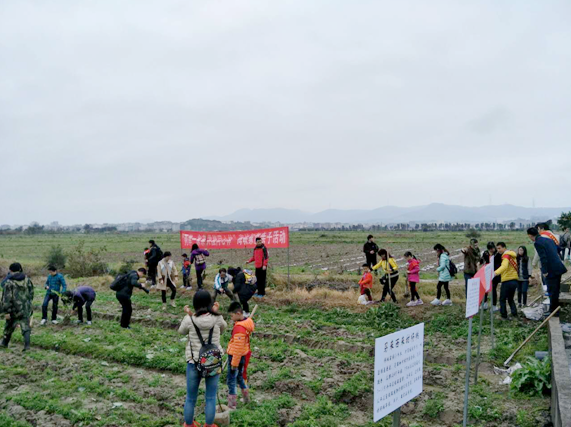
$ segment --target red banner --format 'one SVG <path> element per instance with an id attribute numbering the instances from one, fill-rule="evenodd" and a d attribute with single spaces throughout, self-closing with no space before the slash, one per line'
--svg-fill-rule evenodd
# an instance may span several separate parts
<path id="1" fill-rule="evenodd" d="M 256 246 L 256 238 L 260 237 L 267 248 L 285 248 L 289 247 L 289 227 L 282 227 L 280 228 L 265 229 L 242 231 L 218 232 L 180 231 L 181 248 L 191 248 L 194 243 L 202 247 L 209 249 L 229 249 L 252 248 Z"/>

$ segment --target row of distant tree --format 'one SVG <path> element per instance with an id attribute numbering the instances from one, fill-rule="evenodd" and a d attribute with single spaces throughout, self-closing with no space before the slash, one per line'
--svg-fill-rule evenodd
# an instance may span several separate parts
<path id="1" fill-rule="evenodd" d="M 329 226 L 325 224 L 318 227 L 309 227 L 303 228 L 299 231 L 423 231 L 427 232 L 434 231 L 507 231 L 524 230 L 533 223 L 511 222 L 507 223 L 480 223 L 476 224 L 464 223 L 432 223 L 410 224 L 406 223 L 387 225 L 365 225 L 361 224 L 337 226 Z M 40 225 L 34 222 L 31 226 L 6 230 L 0 230 L 0 235 L 13 235 L 22 234 L 27 235 L 73 233 L 97 234 L 112 233 L 119 233 L 117 226 L 94 227 L 89 224 L 61 229 Z M 192 219 L 181 224 L 181 230 L 212 231 L 248 230 L 258 227 L 248 222 L 236 222 L 229 224 L 214 220 Z M 556 224 L 552 224 L 554 229 L 571 229 L 571 212 L 562 213 Z M 136 232 L 158 232 L 155 228 L 137 230 Z"/>
<path id="2" fill-rule="evenodd" d="M 301 231 L 389 231 L 393 230 L 398 231 L 469 231 L 473 230 L 478 231 L 509 231 L 524 230 L 531 226 L 535 225 L 535 223 L 529 222 L 512 222 L 508 223 L 479 223 L 475 224 L 467 223 L 424 223 L 410 224 L 406 223 L 386 225 L 366 225 L 360 224 L 337 227 L 329 226 L 325 224 L 319 227 L 309 227 L 301 229 Z M 555 230 L 567 229 L 571 229 L 571 212 L 561 214 L 556 224 L 552 224 L 552 220 L 548 221 Z"/>

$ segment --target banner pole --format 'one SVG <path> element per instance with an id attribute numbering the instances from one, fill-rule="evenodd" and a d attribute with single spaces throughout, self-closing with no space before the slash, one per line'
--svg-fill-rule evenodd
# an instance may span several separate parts
<path id="1" fill-rule="evenodd" d="M 477 384 L 478 378 L 478 372 L 480 361 L 481 344 L 481 340 L 483 325 L 484 310 L 483 309 L 483 304 L 484 303 L 480 304 L 480 319 L 479 332 L 478 339 L 477 354 L 477 358 L 475 368 L 475 385 Z"/>
<path id="2" fill-rule="evenodd" d="M 393 412 L 393 427 L 400 427 L 401 425 L 400 421 L 401 417 L 401 407 L 398 408 L 398 409 Z"/>
<path id="3" fill-rule="evenodd" d="M 290 242 L 289 231 L 289 227 L 288 230 L 288 241 L 287 256 L 288 270 L 287 268 L 288 282 L 288 291 L 290 288 Z"/>
<path id="4" fill-rule="evenodd" d="M 472 326 L 472 322 L 474 318 L 470 317 L 469 322 L 469 326 L 467 348 L 466 368 L 466 372 L 465 379 L 466 377 L 465 386 L 464 408 L 463 415 L 463 427 L 467 427 L 468 409 L 469 386 L 470 378 L 471 356 L 471 346 Z"/>

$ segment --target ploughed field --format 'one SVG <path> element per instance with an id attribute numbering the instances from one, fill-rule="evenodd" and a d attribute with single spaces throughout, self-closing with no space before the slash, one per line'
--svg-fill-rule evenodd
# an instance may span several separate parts
<path id="1" fill-rule="evenodd" d="M 461 423 L 465 370 L 467 322 L 464 318 L 463 281 L 452 285 L 454 306 L 448 307 L 405 307 L 402 282 L 397 287 L 398 306 L 391 303 L 368 307 L 356 306 L 358 272 L 320 270 L 313 261 L 292 268 L 291 287 L 287 287 L 284 267 L 285 251 L 270 251 L 272 262 L 269 295 L 259 306 L 255 317 L 256 331 L 252 339 L 253 356 L 248 370 L 253 400 L 248 406 L 240 403 L 231 418 L 231 425 L 248 427 L 279 426 L 315 427 L 392 425 L 389 418 L 373 424 L 373 347 L 375 338 L 425 321 L 424 392 L 403 408 L 402 426 L 454 426 Z M 178 293 L 177 306 L 163 311 L 159 293 L 146 294 L 135 289 L 132 330 L 123 330 L 118 326 L 119 305 L 108 288 L 111 276 L 67 280 L 71 289 L 81 284 L 93 286 L 98 291 L 92 326 L 79 326 L 66 322 L 56 325 L 38 326 L 45 278 L 41 268 L 42 255 L 54 241 L 71 248 L 81 238 L 86 238 L 86 246 L 107 244 L 107 261 L 118 262 L 140 255 L 137 249 L 153 236 L 164 250 L 176 251 L 176 235 L 116 235 L 108 236 L 80 236 L 0 237 L 3 267 L 17 259 L 31 266 L 36 289 L 32 352 L 22 355 L 21 335 L 16 331 L 10 349 L 0 352 L 0 426 L 182 426 L 182 413 L 185 397 L 185 338 L 178 335 L 176 328 L 183 316 L 182 305 L 190 303 L 194 292 Z M 486 311 L 482 347 L 483 357 L 478 385 L 472 387 L 470 402 L 471 425 L 502 426 L 542 426 L 547 418 L 550 400 L 543 397 L 529 397 L 510 391 L 493 372 L 493 366 L 499 366 L 537 325 L 526 320 L 496 323 L 496 348 L 491 350 L 489 316 Z M 291 263 L 333 257 L 360 256 L 362 233 L 292 233 Z M 466 239 L 459 233 L 442 233 L 429 239 L 426 233 L 381 235 L 379 245 L 394 252 L 412 249 L 417 253 L 428 252 L 434 243 L 439 242 L 458 250 Z M 547 350 L 547 334 L 542 330 L 515 359 L 522 361 L 536 350 Z M 244 260 L 251 251 L 214 252 L 209 261 L 223 260 L 225 265 Z M 435 296 L 435 276 L 426 271 L 419 293 L 427 304 Z M 501 239 L 516 244 L 525 241 L 515 233 L 506 233 Z M 223 373 L 219 387 L 221 403 L 226 403 L 227 390 Z M 215 267 L 210 267 L 206 281 L 207 287 L 211 291 Z M 224 296 L 219 299 L 224 314 L 229 302 Z M 205 401 L 201 392 L 197 412 L 201 413 Z M 540 294 L 536 286 L 530 289 L 530 299 Z M 373 291 L 375 298 L 381 297 L 378 281 Z M 425 263 L 434 263 L 434 256 L 427 254 Z M 223 337 L 224 347 L 230 336 L 229 331 Z M 60 302 L 60 321 L 65 315 Z M 480 240 L 500 240 L 496 236 Z"/>

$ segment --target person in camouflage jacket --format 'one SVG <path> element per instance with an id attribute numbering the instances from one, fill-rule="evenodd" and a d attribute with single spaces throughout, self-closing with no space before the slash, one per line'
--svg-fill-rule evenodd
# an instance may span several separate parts
<path id="1" fill-rule="evenodd" d="M 32 282 L 23 272 L 22 267 L 19 263 L 15 263 L 10 266 L 11 274 L 5 283 L 0 304 L 0 314 L 5 315 L 6 321 L 3 338 L 0 346 L 6 348 L 17 325 L 19 324 L 24 338 L 24 351 L 29 350 L 30 344 L 31 327 L 30 322 L 32 314 L 32 302 L 34 295 L 34 290 Z"/>

